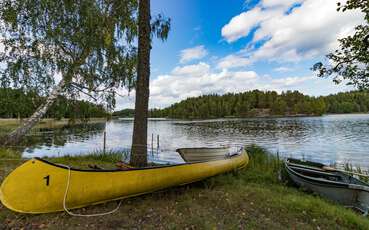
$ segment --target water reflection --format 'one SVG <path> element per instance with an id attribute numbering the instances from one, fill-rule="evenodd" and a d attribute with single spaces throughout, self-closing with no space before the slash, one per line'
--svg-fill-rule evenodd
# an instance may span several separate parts
<path id="1" fill-rule="evenodd" d="M 148 143 L 151 144 L 151 134 L 160 135 L 160 154 L 156 155 L 150 159 L 156 161 L 183 162 L 174 149 L 181 147 L 199 147 L 208 146 L 258 144 L 274 153 L 278 152 L 283 156 L 303 157 L 307 159 L 319 161 L 325 163 L 341 163 L 348 162 L 365 167 L 369 167 L 369 145 L 367 141 L 369 137 L 369 115 L 330 115 L 321 117 L 246 119 L 226 119 L 191 121 L 169 120 L 149 120 Z M 103 141 L 103 133 L 106 128 L 107 135 L 107 145 L 109 149 L 129 149 L 131 143 L 133 124 L 132 120 L 115 120 L 107 123 L 101 123 L 80 127 L 76 126 L 57 129 L 46 129 L 40 130 L 38 135 L 30 136 L 24 154 L 26 156 L 52 156 L 68 154 L 82 154 L 102 149 Z M 153 145 L 156 146 L 156 137 Z"/>

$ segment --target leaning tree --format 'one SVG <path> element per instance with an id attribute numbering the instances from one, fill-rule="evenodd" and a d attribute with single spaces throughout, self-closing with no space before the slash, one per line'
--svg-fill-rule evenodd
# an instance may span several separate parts
<path id="1" fill-rule="evenodd" d="M 26 91 L 30 90 L 35 91 L 46 98 L 44 103 L 19 127 L 2 139 L 2 145 L 9 145 L 19 142 L 33 126 L 37 124 L 56 100 L 58 95 L 64 94 L 70 97 L 75 97 L 84 94 L 95 99 L 103 99 L 110 107 L 114 107 L 116 90 L 124 86 L 131 89 L 135 86 L 137 55 L 137 48 L 135 43 L 138 33 L 137 19 L 138 5 L 138 0 L 78 0 L 74 1 L 66 0 L 24 0 L 20 1 L 2 0 L 0 4 L 0 86 L 6 88 L 17 88 Z M 153 24 L 159 33 L 163 20 L 160 16 Z"/>
<path id="2" fill-rule="evenodd" d="M 362 24 L 355 27 L 355 33 L 352 35 L 338 40 L 339 42 L 339 46 L 335 51 L 330 53 L 326 56 L 328 60 L 327 63 L 318 62 L 313 66 L 312 70 L 316 71 L 319 77 L 326 77 L 333 76 L 333 81 L 338 84 L 344 80 L 347 84 L 352 85 L 360 89 L 369 89 L 369 4 L 368 0 L 347 0 L 345 4 L 337 3 L 338 6 L 337 11 L 356 10 L 360 10 L 364 15 L 364 20 Z"/>

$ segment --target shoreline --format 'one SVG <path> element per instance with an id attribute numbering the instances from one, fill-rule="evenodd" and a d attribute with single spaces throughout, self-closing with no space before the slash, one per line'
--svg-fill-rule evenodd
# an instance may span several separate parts
<path id="1" fill-rule="evenodd" d="M 369 113 L 328 113 L 320 115 L 299 114 L 293 115 L 279 115 L 257 116 L 253 116 L 235 117 L 231 116 L 221 117 L 196 118 L 181 118 L 159 117 L 149 117 L 148 119 L 153 121 L 178 120 L 206 120 L 229 119 L 241 119 L 264 118 L 291 118 L 314 117 L 320 117 L 334 115 L 369 115 Z M 52 118 L 46 118 L 41 120 L 38 126 L 50 124 L 59 125 L 66 125 L 70 122 L 68 118 L 64 118 L 59 120 Z M 20 124 L 22 120 L 15 118 L 0 118 L 0 127 L 8 125 L 14 126 Z M 87 124 L 91 124 L 96 123 L 103 122 L 107 120 L 106 118 L 90 118 Z M 109 120 L 133 120 L 133 117 L 113 117 Z M 74 124 L 83 124 L 84 122 L 77 119 Z"/>
<path id="2" fill-rule="evenodd" d="M 160 117 L 150 117 L 149 120 L 159 120 L 157 121 L 164 120 L 183 120 L 187 121 L 196 120 L 208 120 L 229 119 L 243 119 L 264 118 L 293 118 L 314 117 L 320 117 L 334 115 L 369 115 L 369 113 L 325 113 L 327 114 L 317 115 L 300 114 L 292 115 L 279 115 L 259 116 L 255 116 L 235 117 L 231 116 L 227 117 L 218 117 L 198 118 L 180 118 Z M 132 120 L 135 118 L 131 117 L 113 117 L 112 120 Z M 0 121 L 1 123 L 1 118 Z"/>
<path id="3" fill-rule="evenodd" d="M 60 120 L 59 120 L 52 118 L 45 118 L 40 121 L 35 127 L 37 128 L 41 128 L 51 126 L 49 125 L 56 127 L 70 124 L 70 122 L 68 118 L 64 118 Z M 26 119 L 21 120 L 16 118 L 0 118 L 0 128 L 5 127 L 15 127 L 21 124 L 21 122 Z M 87 124 L 100 123 L 98 122 L 106 121 L 106 118 L 90 118 Z M 79 119 L 76 119 L 74 123 L 75 124 L 83 124 L 84 122 Z"/>

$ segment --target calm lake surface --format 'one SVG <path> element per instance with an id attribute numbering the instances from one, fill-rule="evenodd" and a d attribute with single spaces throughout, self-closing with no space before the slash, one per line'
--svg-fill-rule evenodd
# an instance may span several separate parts
<path id="1" fill-rule="evenodd" d="M 369 114 L 357 114 L 353 115 L 328 115 L 320 117 L 282 118 L 221 119 L 211 120 L 187 121 L 177 120 L 149 120 L 149 135 L 148 142 L 151 147 L 151 134 L 154 134 L 154 149 L 156 153 L 156 135 L 160 136 L 160 152 L 150 157 L 152 161 L 177 163 L 182 161 L 175 149 L 182 147 L 213 147 L 225 145 L 241 145 L 258 144 L 275 154 L 279 152 L 280 156 L 302 158 L 313 160 L 328 164 L 336 163 L 340 164 L 348 162 L 354 165 L 369 168 Z M 107 143 L 107 149 L 115 150 L 128 149 L 131 143 L 133 124 L 133 120 L 115 120 L 104 123 L 100 123 L 83 126 L 77 126 L 54 129 L 43 129 L 35 136 L 31 136 L 28 147 L 23 149 L 24 157 L 43 156 L 54 156 L 82 154 L 103 149 L 103 134 L 106 129 Z"/>

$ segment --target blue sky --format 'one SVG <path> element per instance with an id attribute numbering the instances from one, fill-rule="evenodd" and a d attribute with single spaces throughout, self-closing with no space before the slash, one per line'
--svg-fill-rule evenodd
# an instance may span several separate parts
<path id="1" fill-rule="evenodd" d="M 193 0 L 178 0 L 174 1 L 166 0 L 152 0 L 152 15 L 161 13 L 172 19 L 172 26 L 169 38 L 166 42 L 155 41 L 152 52 L 152 63 L 153 69 L 160 69 L 159 73 L 165 74 L 171 71 L 178 63 L 180 50 L 193 47 L 199 45 L 204 45 L 208 51 L 215 55 L 224 55 L 242 48 L 242 43 L 238 42 L 232 46 L 228 45 L 221 36 L 221 29 L 233 16 L 240 13 L 244 7 L 244 0 L 232 0 L 230 5 L 228 0 L 219 0 L 215 1 Z"/>
<path id="2" fill-rule="evenodd" d="M 337 38 L 346 36 L 353 32 L 354 26 L 362 22 L 363 17 L 360 12 L 351 11 L 344 13 L 336 12 L 336 0 L 264 0 L 256 1 L 234 0 L 151 0 L 152 16 L 160 13 L 171 18 L 172 26 L 168 40 L 164 42 L 154 39 L 151 57 L 151 68 L 150 107 L 164 107 L 188 97 L 211 93 L 239 92 L 253 89 L 282 91 L 289 90 L 297 90 L 310 95 L 325 95 L 351 89 L 344 85 L 334 85 L 330 79 L 318 79 L 309 68 L 316 62 L 324 59 L 325 54 L 337 47 Z M 126 97 L 118 98 L 117 109 L 129 107 L 134 108 L 134 91 Z"/>

